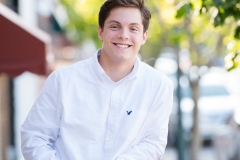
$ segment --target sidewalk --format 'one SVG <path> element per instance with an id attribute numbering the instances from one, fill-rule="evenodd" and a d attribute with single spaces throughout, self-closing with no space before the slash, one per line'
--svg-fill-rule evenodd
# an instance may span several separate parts
<path id="1" fill-rule="evenodd" d="M 167 147 L 165 151 L 165 152 L 163 160 L 177 160 L 177 152 L 175 148 L 173 148 Z"/>
<path id="2" fill-rule="evenodd" d="M 199 159 L 200 160 L 217 160 L 217 158 L 215 154 L 214 149 L 211 147 L 204 147 L 200 150 Z M 165 154 L 163 160 L 178 160 L 177 150 L 175 148 L 167 147 L 165 151 Z"/>

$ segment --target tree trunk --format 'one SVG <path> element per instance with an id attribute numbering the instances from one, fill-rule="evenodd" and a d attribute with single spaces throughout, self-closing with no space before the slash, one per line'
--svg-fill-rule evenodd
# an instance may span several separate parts
<path id="1" fill-rule="evenodd" d="M 199 88 L 198 85 L 199 79 L 192 81 L 190 79 L 190 83 L 192 88 L 192 97 L 194 102 L 193 119 L 192 133 L 192 137 L 190 147 L 191 155 L 191 160 L 197 160 L 199 159 L 199 155 L 198 155 L 200 147 L 201 147 L 201 141 L 199 133 L 199 128 L 198 107 L 198 93 Z"/>
<path id="2" fill-rule="evenodd" d="M 7 152 L 9 144 L 9 96 L 8 98 L 9 92 L 8 79 L 9 79 L 7 75 L 5 74 L 0 74 L 0 159 L 3 160 L 7 160 Z"/>
<path id="3" fill-rule="evenodd" d="M 199 133 L 199 129 L 198 106 L 198 87 L 199 77 L 198 72 L 194 71 L 197 73 L 192 73 L 197 75 L 197 78 L 191 79 L 191 74 L 189 78 L 189 79 L 192 90 L 192 97 L 194 102 L 193 117 L 193 124 L 191 132 L 190 152 L 190 159 L 193 160 L 198 160 L 199 158 L 199 152 L 201 145 L 201 141 Z M 187 35 L 189 44 L 190 44 L 189 48 L 190 52 L 194 52 L 197 54 L 197 58 L 193 59 L 192 60 L 193 65 L 195 65 L 199 67 L 201 65 L 200 62 L 199 58 L 200 56 L 200 50 L 196 42 L 195 43 L 194 35 L 190 32 L 191 20 L 190 15 L 189 17 L 185 19 L 184 27 Z"/>

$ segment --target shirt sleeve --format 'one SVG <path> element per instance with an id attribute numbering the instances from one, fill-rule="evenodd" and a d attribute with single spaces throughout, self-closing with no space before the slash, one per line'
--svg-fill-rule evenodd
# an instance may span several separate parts
<path id="1" fill-rule="evenodd" d="M 61 117 L 61 109 L 58 103 L 58 84 L 56 75 L 56 71 L 49 76 L 45 82 L 43 87 L 35 103 L 31 109 L 25 121 L 21 127 L 21 146 L 23 155 L 26 160 L 58 160 L 60 159 L 56 156 L 56 152 L 53 145 L 58 136 L 59 128 Z"/>
<path id="2" fill-rule="evenodd" d="M 155 109 L 153 113 L 152 119 L 141 141 L 128 150 L 127 150 L 125 154 L 120 155 L 117 159 L 118 160 L 159 160 L 163 159 L 164 153 L 165 148 L 167 143 L 168 127 L 169 117 L 172 109 L 173 97 L 173 86 L 171 82 L 171 86 L 170 84 L 165 91 L 165 95 L 164 96 Z"/>

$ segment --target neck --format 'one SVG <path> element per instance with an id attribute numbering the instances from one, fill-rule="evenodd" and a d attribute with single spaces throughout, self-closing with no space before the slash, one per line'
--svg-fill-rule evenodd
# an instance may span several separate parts
<path id="1" fill-rule="evenodd" d="M 98 58 L 99 63 L 106 73 L 112 80 L 112 81 L 116 82 L 127 76 L 132 70 L 134 66 L 135 60 L 135 59 L 129 62 L 110 63 L 110 61 L 109 61 L 101 55 Z"/>

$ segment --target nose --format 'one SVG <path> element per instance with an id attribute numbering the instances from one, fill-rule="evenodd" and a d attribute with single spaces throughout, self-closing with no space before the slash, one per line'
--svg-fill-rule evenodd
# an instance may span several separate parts
<path id="1" fill-rule="evenodd" d="M 129 39 L 129 33 L 128 29 L 122 28 L 119 33 L 118 38 L 121 39 Z"/>

